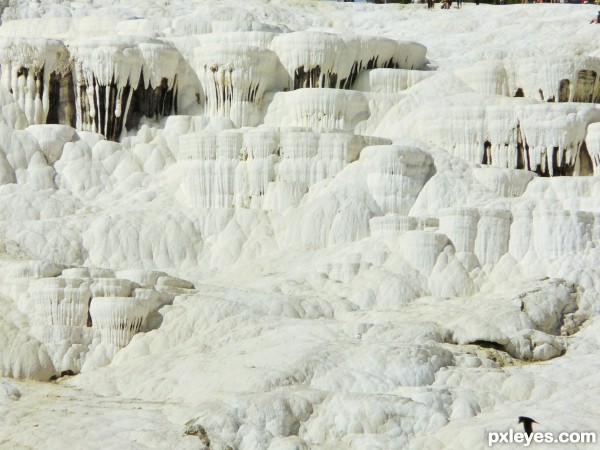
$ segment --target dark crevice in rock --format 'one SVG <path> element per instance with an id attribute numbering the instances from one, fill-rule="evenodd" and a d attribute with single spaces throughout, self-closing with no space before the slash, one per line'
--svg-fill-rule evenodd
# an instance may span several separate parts
<path id="1" fill-rule="evenodd" d="M 29 73 L 29 69 L 25 67 L 20 67 L 17 71 L 17 78 L 23 76 L 26 78 L 27 78 Z"/>
<path id="2" fill-rule="evenodd" d="M 590 103 L 595 100 L 598 100 L 595 94 L 595 89 L 597 74 L 594 70 L 581 70 L 578 74 L 577 80 L 575 85 L 575 89 L 573 99 L 574 102 L 585 102 Z"/>
<path id="3" fill-rule="evenodd" d="M 133 91 L 131 102 L 126 120 L 125 126 L 127 130 L 137 128 L 142 117 L 153 118 L 158 119 L 170 115 L 177 110 L 176 93 L 176 77 L 170 89 L 167 78 L 162 78 L 159 86 L 153 87 L 150 83 L 146 89 L 143 74 L 141 75 L 137 88 Z M 123 93 L 123 99 L 127 98 L 131 89 L 128 85 L 129 91 Z M 227 95 L 224 89 L 223 96 Z"/>
<path id="4" fill-rule="evenodd" d="M 62 124 L 75 127 L 75 94 L 72 73 L 68 72 L 64 75 L 54 72 L 50 74 L 49 87 L 49 108 L 46 123 L 51 124 Z"/>
<path id="5" fill-rule="evenodd" d="M 92 299 L 90 298 L 88 302 L 88 311 L 86 327 L 91 327 L 93 326 L 93 322 L 90 311 L 91 301 Z"/>
<path id="6" fill-rule="evenodd" d="M 579 176 L 593 176 L 594 168 L 593 162 L 591 157 L 587 149 L 586 141 L 583 141 L 580 148 L 578 157 L 579 163 Z"/>
<path id="7" fill-rule="evenodd" d="M 492 349 L 500 351 L 506 351 L 503 345 L 497 342 L 484 340 L 476 340 L 468 344 L 473 345 L 483 348 Z"/>
<path id="8" fill-rule="evenodd" d="M 562 79 L 560 83 L 559 88 L 559 95 L 558 102 L 568 102 L 570 97 L 570 80 L 566 79 Z"/>
<path id="9" fill-rule="evenodd" d="M 306 71 L 304 65 L 296 69 L 294 79 L 294 89 L 305 88 L 322 87 L 319 82 L 320 81 L 321 69 L 319 65 L 318 65 Z M 336 76 L 337 79 L 337 73 Z"/>
<path id="10" fill-rule="evenodd" d="M 549 163 L 545 165 L 539 164 L 534 167 L 530 167 L 530 147 L 523 139 L 519 122 L 515 128 L 517 145 L 516 152 L 516 169 L 532 171 L 543 177 L 558 176 L 589 176 L 593 175 L 593 162 L 584 140 L 581 144 L 576 157 L 570 161 L 567 158 L 567 149 L 560 152 L 558 147 L 553 147 L 551 151 L 552 155 L 548 158 L 544 154 L 542 158 Z M 481 163 L 484 165 L 494 165 L 491 149 L 492 145 L 489 141 L 485 141 Z M 504 146 L 509 147 L 508 142 Z M 504 150 L 508 153 L 508 147 Z"/>
<path id="11" fill-rule="evenodd" d="M 484 143 L 484 149 L 483 153 L 482 164 L 486 165 L 490 165 L 491 163 L 491 153 L 490 155 L 491 149 L 491 144 L 487 139 Z"/>
<path id="12" fill-rule="evenodd" d="M 517 139 L 517 156 L 516 169 L 528 169 L 528 164 L 529 162 L 528 155 L 526 155 L 523 145 L 520 127 L 520 125 L 518 122 L 516 127 Z"/>

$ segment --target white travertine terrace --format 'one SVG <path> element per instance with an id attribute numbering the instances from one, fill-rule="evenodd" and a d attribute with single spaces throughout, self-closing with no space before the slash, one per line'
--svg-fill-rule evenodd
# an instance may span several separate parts
<path id="1" fill-rule="evenodd" d="M 99 329 L 101 336 L 101 340 L 108 345 L 119 348 L 125 347 L 135 334 L 145 329 L 146 319 L 149 312 L 150 306 L 145 298 L 125 297 L 94 297 L 90 305 L 90 313 L 94 326 Z"/>
<path id="2" fill-rule="evenodd" d="M 29 289 L 29 295 L 33 298 L 33 302 L 35 307 L 35 316 L 40 324 L 63 326 L 83 327 L 87 325 L 88 311 L 88 306 L 91 295 L 89 284 L 81 279 L 56 277 L 58 278 L 42 278 L 33 283 Z"/>
<path id="3" fill-rule="evenodd" d="M 281 64 L 275 53 L 268 49 L 246 45 L 228 43 L 226 39 L 224 43 L 197 46 L 194 54 L 195 58 L 194 67 L 204 91 L 205 100 L 204 107 L 204 114 L 208 116 L 229 117 L 237 127 L 258 125 L 260 121 L 263 96 L 266 92 L 283 89 L 284 84 L 283 73 L 280 68 Z"/>
<path id="4" fill-rule="evenodd" d="M 569 103 L 539 103 L 528 100 L 508 100 L 502 97 L 487 97 L 482 106 L 480 96 L 472 96 L 465 99 L 454 99 L 445 106 L 422 107 L 400 125 L 411 135 L 448 149 L 452 155 L 468 161 L 515 169 L 524 169 L 550 176 L 564 174 L 587 175 L 593 171 L 592 162 L 587 151 L 582 151 L 588 125 L 600 120 L 600 112 L 597 108 L 580 106 Z M 434 114 L 441 115 L 446 119 L 433 127 L 424 126 Z M 391 122 L 385 126 L 391 132 L 393 127 Z"/>
<path id="5" fill-rule="evenodd" d="M 176 49 L 160 42 L 148 41 L 139 41 L 123 37 L 119 39 L 103 39 L 73 42 L 69 46 L 73 60 L 73 77 L 77 108 L 76 125 L 78 129 L 100 133 L 113 140 L 119 137 L 129 119 L 136 127 L 139 116 L 133 121 L 131 116 L 142 114 L 153 118 L 168 115 L 176 108 L 176 71 L 179 58 L 179 54 Z"/>
<path id="6" fill-rule="evenodd" d="M 532 232 L 531 240 L 534 250 L 540 259 L 552 262 L 569 253 L 575 253 L 583 251 L 592 240 L 592 229 L 594 225 L 594 214 L 582 211 L 570 211 L 547 209 L 542 206 L 537 208 L 533 211 L 531 228 Z"/>
<path id="7" fill-rule="evenodd" d="M 477 261 L 483 268 L 492 269 L 509 250 L 509 242 L 513 218 L 510 211 L 501 209 L 471 208 L 460 207 L 462 208 L 450 208 L 440 211 L 439 231 L 447 235 L 457 252 L 464 252 L 473 254 L 477 257 Z"/>
<path id="8" fill-rule="evenodd" d="M 579 102 L 598 103 L 600 99 L 600 89 L 596 78 L 600 72 L 600 57 L 558 55 L 550 57 L 533 57 L 509 59 L 502 61 L 484 61 L 471 67 L 455 71 L 459 77 L 476 91 L 486 94 L 499 95 L 518 96 L 553 102 Z"/>
<path id="9" fill-rule="evenodd" d="M 336 130 L 353 131 L 360 122 L 368 118 L 368 103 L 366 97 L 361 92 L 324 88 L 322 89 L 300 89 L 290 92 L 279 92 L 275 94 L 265 117 L 265 124 L 277 127 L 286 126 L 314 128 L 319 131 Z"/>
<path id="10" fill-rule="evenodd" d="M 524 193 L 528 185 L 537 175 L 532 172 L 515 169 L 500 168 L 489 166 L 484 166 L 473 170 L 473 176 L 482 184 L 492 191 L 501 196 L 506 197 L 519 197 Z"/>
<path id="11" fill-rule="evenodd" d="M 415 230 L 411 230 L 404 233 L 400 238 L 400 245 L 402 253 L 409 265 L 426 276 L 430 275 L 433 270 L 440 255 L 446 246 L 450 243 L 447 236 L 441 233 L 431 231 Z"/>
<path id="12" fill-rule="evenodd" d="M 62 277 L 42 278 L 38 279 L 29 284 L 28 294 L 33 304 L 33 311 L 29 313 L 32 321 L 32 333 L 44 346 L 45 350 L 52 361 L 52 371 L 59 373 L 68 370 L 79 373 L 90 343 L 92 334 L 89 327 L 89 304 L 91 297 L 89 282 L 86 278 Z"/>
<path id="13" fill-rule="evenodd" d="M 263 49 L 268 49 L 271 43 L 278 33 L 267 31 L 231 31 L 229 32 L 217 32 L 201 34 L 196 36 L 197 43 L 199 47 L 215 45 L 222 45 L 227 47 L 234 46 L 244 46 L 257 47 Z"/>
<path id="14" fill-rule="evenodd" d="M 387 214 L 383 216 L 372 217 L 369 221 L 371 236 L 376 237 L 380 237 L 388 239 L 397 240 L 399 236 L 408 231 L 415 230 L 422 227 L 422 223 L 416 217 L 406 216 L 398 214 Z"/>
<path id="15" fill-rule="evenodd" d="M 127 297 L 131 294 L 132 284 L 129 280 L 109 277 L 110 278 L 100 278 L 96 277 L 90 287 L 93 297 Z"/>
<path id="16" fill-rule="evenodd" d="M 492 267 L 496 265 L 503 255 L 507 253 L 509 244 L 509 235 L 512 218 L 511 211 L 495 209 L 479 209 L 479 220 L 477 224 L 477 235 L 476 237 L 474 251 L 479 260 L 480 264 L 484 267 Z"/>
<path id="17" fill-rule="evenodd" d="M 399 42 L 389 39 L 366 36 L 348 36 L 309 31 L 280 34 L 273 39 L 271 47 L 278 55 L 290 78 L 289 89 L 308 88 L 328 88 L 351 89 L 357 77 L 363 70 L 390 67 L 405 69 L 419 69 L 424 65 L 426 49 L 421 44 L 410 42 Z"/>
<path id="18" fill-rule="evenodd" d="M 15 101 L 26 116 L 30 124 L 46 124 L 52 104 L 57 108 L 57 112 L 53 112 L 56 117 L 49 117 L 56 122 L 61 119 L 58 115 L 62 103 L 64 110 L 72 107 L 66 94 L 68 86 L 68 81 L 66 77 L 70 70 L 69 52 L 61 41 L 42 38 L 19 38 L 1 37 L 0 42 L 0 64 L 1 68 L 0 83 L 3 89 L 11 93 Z"/>
<path id="19" fill-rule="evenodd" d="M 432 169 L 431 165 L 432 161 L 429 155 L 416 148 L 393 146 L 371 146 L 362 150 L 360 159 L 367 164 L 367 185 L 375 200 L 384 213 L 391 213 L 408 214 L 423 186 L 430 176 Z"/>
<path id="20" fill-rule="evenodd" d="M 365 92 L 386 93 L 397 93 L 406 90 L 435 74 L 433 71 L 428 71 L 401 69 L 380 68 L 378 69 L 368 70 L 361 72 L 351 89 Z"/>
<path id="21" fill-rule="evenodd" d="M 362 149 L 370 144 L 390 142 L 384 139 L 356 135 L 348 132 L 333 132 L 319 133 L 306 128 L 286 128 L 278 129 L 265 127 L 252 130 L 199 131 L 180 135 L 178 160 L 185 163 L 184 167 L 185 175 L 182 186 L 191 204 L 200 208 L 226 208 L 237 207 L 283 211 L 289 206 L 296 205 L 309 187 L 323 180 L 333 178 L 349 164 L 358 159 Z M 406 176 L 415 178 L 414 186 L 406 181 L 406 198 L 402 200 L 406 211 L 412 206 L 414 191 L 421 188 L 429 171 L 428 156 L 423 153 L 421 160 L 417 155 L 420 151 L 407 149 L 406 159 L 413 154 L 415 161 L 405 161 Z M 371 159 L 379 160 L 375 154 Z M 403 186 L 395 186 L 396 191 Z"/>
<path id="22" fill-rule="evenodd" d="M 473 253 L 475 250 L 475 245 L 478 229 L 479 211 L 475 208 L 452 208 L 440 211 L 439 231 L 447 235 L 452 242 L 457 252 L 469 252 Z"/>
<path id="23" fill-rule="evenodd" d="M 0 381 L 0 447 L 8 448 L 347 449 L 484 449 L 489 431 L 517 431 L 518 414 L 536 418 L 535 432 L 600 431 L 599 403 L 600 307 L 600 46 L 595 5 L 514 4 L 501 6 L 467 3 L 460 9 L 426 11 L 425 4 L 400 5 L 309 0 L 160 0 L 13 0 L 0 2 L 0 377 L 16 378 Z"/>

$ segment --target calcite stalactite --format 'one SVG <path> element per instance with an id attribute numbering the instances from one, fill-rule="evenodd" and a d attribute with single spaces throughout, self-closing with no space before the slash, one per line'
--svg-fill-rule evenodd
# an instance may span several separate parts
<path id="1" fill-rule="evenodd" d="M 6 90 L 12 94 L 16 102 L 24 113 L 30 124 L 61 123 L 72 125 L 72 98 L 68 87 L 72 84 L 70 72 L 69 52 L 63 43 L 57 40 L 38 38 L 33 39 L 9 38 L 0 39 L 0 62 L 1 68 L 0 83 Z"/>
<path id="2" fill-rule="evenodd" d="M 427 107 L 420 109 L 404 123 L 405 127 L 414 127 L 413 135 L 446 149 L 454 155 L 471 162 L 514 169 L 526 169 L 544 176 L 571 175 L 592 175 L 592 162 L 584 142 L 588 125 L 600 121 L 600 111 L 592 107 L 583 107 L 568 103 L 540 103 L 529 100 L 509 101 L 501 97 L 489 99 L 489 104 L 485 105 L 466 103 L 459 105 L 436 106 L 435 112 Z M 437 122 L 437 127 L 424 126 L 432 114 L 442 114 L 446 120 Z"/>
<path id="3" fill-rule="evenodd" d="M 217 137 L 217 149 L 215 165 L 216 170 L 215 177 L 215 207 L 228 208 L 234 206 L 235 192 L 235 175 L 236 169 L 240 161 L 240 157 L 243 137 L 242 133 L 236 130 L 226 130 L 219 133 Z"/>
<path id="4" fill-rule="evenodd" d="M 29 295 L 33 302 L 32 332 L 45 346 L 53 362 L 55 370 L 59 373 L 68 370 L 75 373 L 80 371 L 83 358 L 91 341 L 92 334 L 88 320 L 91 294 L 89 283 L 87 279 L 71 277 L 55 277 L 51 278 L 42 278 L 32 283 L 29 288 Z"/>
<path id="5" fill-rule="evenodd" d="M 195 51 L 195 69 L 204 92 L 204 114 L 210 117 L 228 117 L 238 126 L 256 126 L 262 117 L 261 110 L 263 97 L 266 92 L 284 88 L 284 73 L 276 54 L 268 49 L 245 45 L 212 44 L 197 47 Z"/>
<path id="6" fill-rule="evenodd" d="M 297 203 L 311 185 L 328 178 L 333 178 L 349 164 L 357 160 L 362 149 L 371 144 L 389 143 L 389 140 L 355 135 L 348 132 L 335 132 L 319 133 L 303 128 L 274 129 L 265 127 L 249 131 L 245 130 L 203 131 L 180 135 L 178 161 L 185 162 L 185 174 L 181 185 L 191 204 L 199 208 L 225 208 L 238 207 L 280 210 Z"/>
<path id="7" fill-rule="evenodd" d="M 302 183 L 308 186 L 318 181 L 317 174 L 317 158 L 319 151 L 319 134 L 308 130 L 282 130 L 280 139 L 281 153 L 281 159 L 277 176 L 279 180 L 294 183 Z"/>
<path id="8" fill-rule="evenodd" d="M 525 97 L 548 102 L 577 102 L 600 103 L 600 97 L 599 75 L 600 71 L 600 58 L 589 56 L 578 56 L 562 55 L 550 56 L 546 55 L 542 57 L 508 58 L 503 61 L 483 61 L 468 68 L 457 70 L 455 74 L 476 91 L 485 94 Z"/>
<path id="9" fill-rule="evenodd" d="M 176 109 L 176 69 L 179 58 L 178 52 L 173 48 L 161 43 L 147 42 L 140 43 L 110 39 L 106 41 L 96 41 L 78 42 L 70 47 L 74 61 L 73 70 L 77 113 L 76 122 L 78 129 L 104 134 L 108 139 L 117 140 L 125 126 L 135 128 L 142 116 L 153 117 L 167 116 Z"/>
<path id="10" fill-rule="evenodd" d="M 302 31 L 293 33 L 280 34 L 273 39 L 271 47 L 278 55 L 290 77 L 289 89 L 310 88 L 326 88 L 351 89 L 361 71 L 369 69 L 386 68 L 420 69 L 424 65 L 426 49 L 420 44 L 409 42 L 399 42 L 389 39 L 365 36 L 345 36 L 313 31 Z"/>
<path id="11" fill-rule="evenodd" d="M 126 346 L 135 334 L 145 329 L 146 318 L 149 312 L 149 307 L 148 303 L 144 298 L 124 297 L 94 297 L 90 305 L 90 313 L 95 328 L 99 329 L 101 336 L 101 340 L 108 345 L 118 348 L 122 348 Z"/>
<path id="12" fill-rule="evenodd" d="M 351 133 L 335 132 L 330 132 L 326 133 L 321 133 L 319 139 L 319 147 L 318 156 L 319 164 L 317 168 L 317 174 L 318 180 L 335 177 L 342 169 L 352 162 L 356 161 L 359 157 L 361 150 L 371 142 L 367 142 L 361 137 Z"/>
<path id="13" fill-rule="evenodd" d="M 87 326 L 88 309 L 88 305 L 91 294 L 89 286 L 84 280 L 75 278 L 43 278 L 32 284 L 29 290 L 29 294 L 33 299 L 35 310 L 35 315 L 37 323 L 53 326 L 60 326 L 83 327 Z"/>
<path id="14" fill-rule="evenodd" d="M 200 132 L 181 136 L 179 141 L 180 143 L 179 160 L 192 160 L 186 164 L 187 171 L 187 175 L 184 181 L 186 188 L 193 200 L 194 205 L 204 208 L 215 207 L 212 196 L 216 193 L 215 178 L 216 174 L 215 165 L 217 145 L 215 132 Z"/>
<path id="15" fill-rule="evenodd" d="M 277 130 L 270 130 L 253 130 L 244 134 L 243 151 L 247 158 L 245 162 L 246 170 L 246 175 L 237 180 L 237 185 L 244 188 L 235 191 L 242 192 L 248 187 L 243 199 L 237 203 L 241 206 L 249 206 L 253 208 L 262 208 L 265 194 L 269 183 L 275 179 L 275 164 L 279 159 L 279 134 Z"/>
<path id="16" fill-rule="evenodd" d="M 592 161 L 594 174 L 596 175 L 600 174 L 600 123 L 589 124 L 585 139 L 586 143 L 586 147 Z"/>

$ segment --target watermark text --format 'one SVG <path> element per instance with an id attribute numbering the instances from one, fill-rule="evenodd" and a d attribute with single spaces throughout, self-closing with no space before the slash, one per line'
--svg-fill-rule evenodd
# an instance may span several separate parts
<path id="1" fill-rule="evenodd" d="M 535 444 L 550 443 L 579 444 L 592 444 L 596 443 L 596 432 L 563 432 L 559 433 L 545 432 L 533 432 L 528 435 L 524 432 L 516 432 L 512 430 L 504 432 L 488 432 L 488 446 L 491 447 L 497 444 L 521 444 L 525 447 Z"/>

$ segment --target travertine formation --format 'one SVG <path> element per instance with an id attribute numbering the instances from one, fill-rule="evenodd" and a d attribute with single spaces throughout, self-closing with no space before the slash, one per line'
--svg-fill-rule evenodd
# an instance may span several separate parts
<path id="1" fill-rule="evenodd" d="M 296 204 L 312 185 L 334 177 L 348 165 L 358 159 L 362 149 L 375 142 L 384 142 L 388 140 L 356 135 L 349 132 L 332 131 L 319 133 L 309 128 L 259 128 L 251 130 L 202 131 L 180 135 L 178 159 L 184 166 L 185 176 L 182 186 L 191 204 L 200 208 L 229 208 L 234 207 L 255 208 L 281 211 Z M 425 164 L 424 174 L 416 175 L 421 187 L 429 169 L 425 163 L 426 154 L 414 161 L 417 172 Z"/>
<path id="2" fill-rule="evenodd" d="M 600 403 L 597 379 L 600 335 L 600 79 L 598 25 L 588 24 L 591 5 L 464 5 L 462 9 L 427 11 L 423 3 L 410 5 L 321 1 L 247 0 L 243 1 L 13 0 L 0 4 L 0 377 L 36 379 L 45 383 L 0 382 L 0 448 L 75 448 L 348 449 L 484 448 L 490 430 L 516 430 L 516 414 L 534 417 L 543 432 L 588 430 L 599 433 L 600 413 L 580 405 Z"/>

